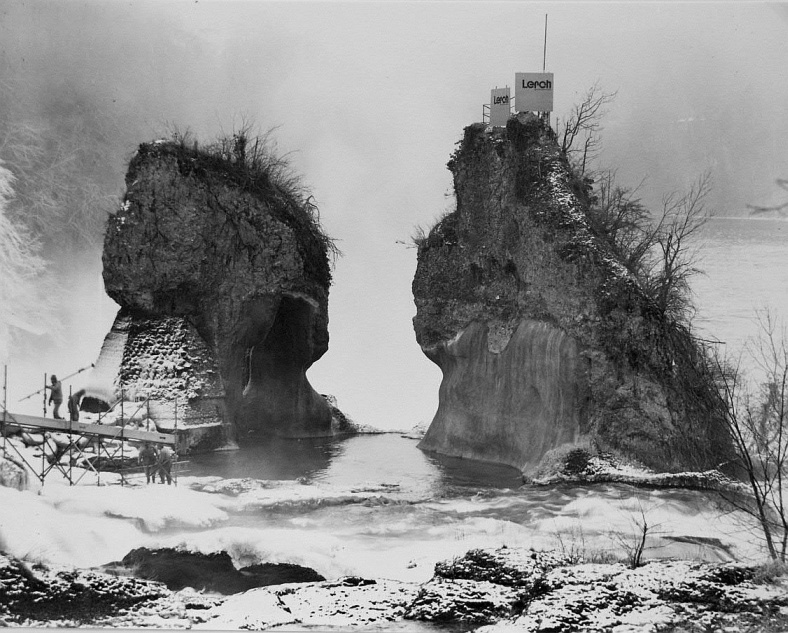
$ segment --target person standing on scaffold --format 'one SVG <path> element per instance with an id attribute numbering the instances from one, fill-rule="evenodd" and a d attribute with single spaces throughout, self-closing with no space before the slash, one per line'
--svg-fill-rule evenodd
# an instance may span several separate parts
<path id="1" fill-rule="evenodd" d="M 46 386 L 45 389 L 50 389 L 51 393 L 48 402 L 53 405 L 53 417 L 56 419 L 65 419 L 59 414 L 59 409 L 63 401 L 62 384 L 53 373 L 51 377 L 51 385 Z"/>
<path id="2" fill-rule="evenodd" d="M 78 422 L 80 415 L 80 407 L 81 399 L 85 393 L 85 389 L 80 389 L 68 398 L 68 410 L 71 423 L 72 422 Z"/>

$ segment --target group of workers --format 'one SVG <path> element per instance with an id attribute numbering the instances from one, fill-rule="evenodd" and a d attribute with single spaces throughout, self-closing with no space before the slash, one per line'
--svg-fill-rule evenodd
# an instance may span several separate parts
<path id="1" fill-rule="evenodd" d="M 166 481 L 168 485 L 172 485 L 172 466 L 176 456 L 172 448 L 166 445 L 158 450 L 150 443 L 146 442 L 139 453 L 139 462 L 144 468 L 147 483 L 155 482 L 157 472 L 162 484 Z M 53 373 L 51 377 L 51 384 L 44 388 L 50 390 L 48 403 L 53 405 L 53 417 L 60 420 L 65 419 L 60 414 L 60 407 L 63 401 L 62 384 Z M 68 397 L 68 410 L 71 422 L 79 421 L 80 404 L 85 392 L 83 388 Z"/>
<path id="2" fill-rule="evenodd" d="M 166 480 L 168 485 L 172 485 L 172 474 L 171 476 L 172 465 L 175 459 L 175 454 L 172 448 L 166 445 L 162 446 L 158 451 L 152 444 L 146 442 L 139 453 L 139 463 L 143 465 L 146 477 L 146 483 L 155 482 L 157 472 L 160 477 L 160 483 L 163 484 Z"/>

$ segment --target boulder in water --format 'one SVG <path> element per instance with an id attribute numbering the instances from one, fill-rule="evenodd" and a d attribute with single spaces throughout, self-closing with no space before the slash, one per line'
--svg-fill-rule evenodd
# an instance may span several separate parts
<path id="1" fill-rule="evenodd" d="M 138 577 L 163 582 L 170 590 L 179 590 L 187 587 L 226 594 L 238 593 L 256 587 L 297 582 L 312 582 L 326 580 L 312 569 L 293 564 L 258 564 L 240 569 L 236 569 L 229 555 L 225 552 L 206 554 L 169 548 L 159 549 L 138 548 L 130 552 L 118 563 L 112 563 L 106 567 L 125 567 Z"/>

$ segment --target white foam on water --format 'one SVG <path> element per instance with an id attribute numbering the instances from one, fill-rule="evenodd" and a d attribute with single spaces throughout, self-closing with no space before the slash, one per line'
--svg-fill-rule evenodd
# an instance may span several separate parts
<path id="1" fill-rule="evenodd" d="M 148 547 L 168 547 L 208 554 L 221 551 L 227 552 L 238 568 L 261 563 L 290 563 L 312 568 L 328 578 L 346 575 L 354 573 L 354 568 L 347 544 L 329 534 L 313 531 L 286 529 L 262 529 L 238 527 L 223 527 L 207 531 L 166 536 L 160 535 L 149 542 Z"/>
<path id="2" fill-rule="evenodd" d="M 746 561 L 762 560 L 764 553 L 758 542 L 758 528 L 751 519 L 742 513 L 723 510 L 714 503 L 714 493 L 663 490 L 648 492 L 638 491 L 619 497 L 585 495 L 569 503 L 552 516 L 541 519 L 532 526 L 536 531 L 555 534 L 556 540 L 580 549 L 586 549 L 588 554 L 601 551 L 608 551 L 625 557 L 628 549 L 638 541 L 646 525 L 646 557 L 665 557 L 678 556 L 715 560 L 735 558 Z"/>
<path id="3" fill-rule="evenodd" d="M 28 491 L 22 492 L 0 486 L 0 507 L 4 508 L 0 515 L 0 544 L 3 550 L 13 556 L 26 560 L 81 567 L 91 567 L 122 558 L 129 550 L 140 546 L 145 540 L 145 535 L 129 523 L 119 519 L 62 512 L 54 507 L 50 500 Z"/>
<path id="4" fill-rule="evenodd" d="M 53 507 L 65 513 L 87 516 L 109 516 L 132 520 L 147 531 L 157 531 L 176 528 L 205 528 L 225 522 L 228 517 L 227 513 L 213 503 L 216 499 L 211 495 L 196 492 L 187 488 L 156 484 L 145 486 L 109 486 L 95 487 L 79 486 L 58 488 L 44 487 L 41 492 L 42 497 L 50 502 Z"/>

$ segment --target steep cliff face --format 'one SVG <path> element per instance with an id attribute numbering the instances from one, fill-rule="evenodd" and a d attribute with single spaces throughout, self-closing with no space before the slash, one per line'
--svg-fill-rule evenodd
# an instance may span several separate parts
<path id="1" fill-rule="evenodd" d="M 443 218 L 419 244 L 413 291 L 417 310 L 414 326 L 419 345 L 443 371 L 439 408 L 420 446 L 427 450 L 508 464 L 524 469 L 532 468 L 549 449 L 585 441 L 604 449 L 615 448 L 659 469 L 714 467 L 725 459 L 728 449 L 702 355 L 684 329 L 659 319 L 635 278 L 613 257 L 603 238 L 592 231 L 587 214 L 588 191 L 571 173 L 551 130 L 530 114 L 511 119 L 505 129 L 471 125 L 449 165 L 454 177 L 457 209 Z M 692 386 L 683 385 L 688 374 L 696 379 Z"/>
<path id="2" fill-rule="evenodd" d="M 238 431 L 240 440 L 253 433 L 298 437 L 331 434 L 331 411 L 326 400 L 314 391 L 305 377 L 306 370 L 327 351 L 327 307 L 330 272 L 327 254 L 328 239 L 321 232 L 308 203 L 279 186 L 262 171 L 249 168 L 243 145 L 230 155 L 205 152 L 178 142 L 143 143 L 130 163 L 126 179 L 127 190 L 122 208 L 109 219 L 103 254 L 105 291 L 122 306 L 115 329 L 139 333 L 126 339 L 118 376 L 126 389 L 155 392 L 163 379 L 175 379 L 191 369 L 173 359 L 172 375 L 150 377 L 150 362 L 163 362 L 162 350 L 173 348 L 167 338 L 174 329 L 185 333 L 178 342 L 185 355 L 206 358 L 199 381 L 195 378 L 179 392 L 184 396 L 207 399 Z"/>

